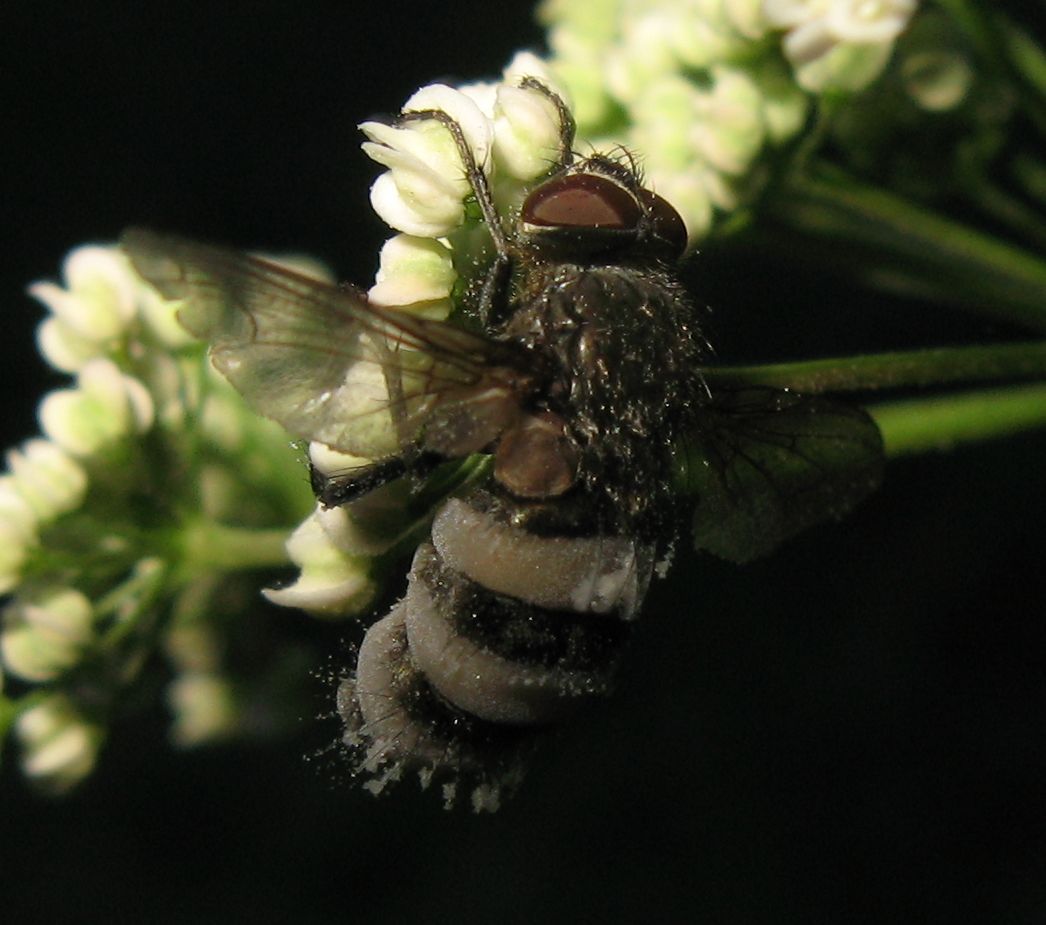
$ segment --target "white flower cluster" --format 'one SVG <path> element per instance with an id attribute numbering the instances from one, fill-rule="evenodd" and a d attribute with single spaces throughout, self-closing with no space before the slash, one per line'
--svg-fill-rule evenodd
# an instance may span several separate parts
<path id="1" fill-rule="evenodd" d="M 447 114 L 460 128 L 474 160 L 492 182 L 495 200 L 502 206 L 510 206 L 525 184 L 547 171 L 560 155 L 560 124 L 554 104 L 541 92 L 518 86 L 523 77 L 534 77 L 556 92 L 562 92 L 545 64 L 533 54 L 519 53 L 506 68 L 501 82 L 476 84 L 455 88 L 439 84 L 423 87 L 407 100 L 402 112 L 440 111 Z M 465 222 L 464 200 L 472 193 L 457 144 L 444 124 L 436 120 L 418 120 L 395 127 L 376 122 L 364 122 L 360 127 L 369 140 L 362 145 L 367 155 L 389 169 L 378 177 L 371 190 L 372 205 L 383 220 L 397 231 L 425 238 L 441 238 L 455 233 Z"/>
<path id="2" fill-rule="evenodd" d="M 75 377 L 74 384 L 45 395 L 37 408 L 42 434 L 7 452 L 7 471 L 0 476 L 0 592 L 9 596 L 0 614 L 0 658 L 9 678 L 22 682 L 27 693 L 17 702 L 7 697 L 5 709 L 17 712 L 13 733 L 21 742 L 24 773 L 53 790 L 65 789 L 90 770 L 103 737 L 102 722 L 63 688 L 66 677 L 90 664 L 110 664 L 113 677 L 92 680 L 116 686 L 127 682 L 117 658 L 99 658 L 115 625 L 133 620 L 152 599 L 146 590 L 166 567 L 154 555 L 167 549 L 174 569 L 179 547 L 167 539 L 180 526 L 175 521 L 159 527 L 151 550 L 139 507 L 143 481 L 172 493 L 159 508 L 200 508 L 193 517 L 234 517 L 246 490 L 236 484 L 271 462 L 276 453 L 256 450 L 263 443 L 279 447 L 280 430 L 249 413 L 229 386 L 203 360 L 204 349 L 176 321 L 177 304 L 165 301 L 136 275 L 124 254 L 117 247 L 83 246 L 70 253 L 63 266 L 63 285 L 40 281 L 28 289 L 50 312 L 38 328 L 38 348 L 54 368 Z M 171 699 L 176 709 L 175 736 L 187 742 L 199 738 L 200 696 L 188 696 L 191 685 L 179 676 Z M 194 465 L 200 481 L 185 485 L 186 499 L 174 498 L 176 480 L 162 470 L 181 474 Z M 200 445 L 215 446 L 209 457 L 230 456 L 226 466 L 185 455 Z M 285 453 L 289 477 L 301 482 L 295 458 Z M 262 482 L 274 473 L 268 469 L 257 478 Z M 141 664 L 141 657 L 130 655 L 129 664 Z"/>
<path id="3" fill-rule="evenodd" d="M 46 439 L 35 438 L 7 454 L 8 472 L 0 477 L 0 535 L 4 540 L 0 554 L 0 591 L 9 591 L 19 584 L 22 570 L 39 544 L 41 530 L 82 504 L 89 486 L 88 468 L 105 459 L 107 452 L 122 440 L 144 433 L 152 426 L 156 408 L 150 391 L 140 380 L 123 372 L 110 357 L 123 349 L 129 329 L 139 312 L 159 322 L 158 299 L 137 280 L 125 258 L 114 248 L 87 246 L 71 252 L 64 264 L 65 288 L 49 283 L 36 283 L 28 290 L 52 311 L 39 328 L 38 340 L 42 354 L 56 369 L 77 375 L 77 386 L 49 393 L 41 402 L 38 415 Z"/>
<path id="4" fill-rule="evenodd" d="M 115 358 L 127 355 L 137 327 L 146 325 L 164 347 L 188 342 L 155 294 L 138 280 L 124 256 L 114 247 L 85 246 L 72 251 L 63 265 L 64 287 L 41 281 L 28 290 L 51 311 L 38 330 L 40 352 L 57 370 L 75 375 L 76 385 L 46 394 L 37 412 L 44 435 L 7 452 L 7 472 L 0 477 L 0 591 L 12 593 L 2 612 L 0 655 L 9 674 L 29 683 L 48 684 L 75 667 L 97 641 L 98 614 L 92 601 L 76 586 L 77 566 L 67 561 L 52 568 L 49 531 L 62 532 L 62 519 L 81 510 L 89 496 L 93 476 L 104 472 L 134 440 L 149 431 L 156 420 L 156 396 L 142 380 L 121 368 Z M 67 789 L 92 768 L 103 734 L 98 724 L 85 717 L 70 697 L 58 691 L 36 698 L 19 714 L 14 730 L 22 745 L 24 773 L 56 790 Z M 117 537 L 97 536 L 95 556 Z"/>
<path id="5" fill-rule="evenodd" d="M 641 155 L 650 185 L 680 210 L 692 241 L 709 232 L 716 214 L 733 212 L 760 178 L 755 168 L 763 152 L 791 138 L 804 124 L 812 93 L 863 88 L 879 73 L 891 53 L 893 41 L 914 12 L 915 0 L 552 0 L 544 0 L 540 14 L 550 29 L 551 67 L 570 91 L 581 135 L 600 147 L 614 141 Z"/>
<path id="6" fill-rule="evenodd" d="M 918 5 L 918 0 L 763 0 L 764 13 L 769 24 L 775 28 L 787 30 L 782 41 L 783 50 L 794 68 L 799 85 L 812 92 L 820 92 L 828 89 L 859 90 L 866 86 L 880 74 L 891 53 L 893 43 L 906 27 Z"/>

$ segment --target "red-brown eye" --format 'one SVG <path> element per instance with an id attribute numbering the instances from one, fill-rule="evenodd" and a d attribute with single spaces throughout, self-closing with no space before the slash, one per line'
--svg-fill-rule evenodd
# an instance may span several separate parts
<path id="1" fill-rule="evenodd" d="M 648 190 L 642 189 L 636 193 L 646 209 L 654 236 L 664 242 L 671 248 L 676 256 L 682 256 L 687 246 L 687 232 L 686 227 L 679 213 L 667 200 Z"/>
<path id="2" fill-rule="evenodd" d="M 522 208 L 521 219 L 524 224 L 540 228 L 576 228 L 635 229 L 640 221 L 642 214 L 639 204 L 633 195 L 616 183 L 604 177 L 592 174 L 571 174 L 552 179 L 531 192 Z"/>

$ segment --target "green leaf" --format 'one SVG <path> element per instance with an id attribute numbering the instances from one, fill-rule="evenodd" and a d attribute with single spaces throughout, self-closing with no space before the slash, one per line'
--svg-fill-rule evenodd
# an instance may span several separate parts
<path id="1" fill-rule="evenodd" d="M 719 393 L 702 415 L 701 427 L 676 446 L 679 490 L 697 500 L 693 521 L 694 547 L 741 564 L 769 553 L 792 536 L 822 521 L 841 518 L 881 482 L 884 454 L 878 427 L 863 410 L 820 397 L 806 396 L 782 390 L 751 388 Z"/>

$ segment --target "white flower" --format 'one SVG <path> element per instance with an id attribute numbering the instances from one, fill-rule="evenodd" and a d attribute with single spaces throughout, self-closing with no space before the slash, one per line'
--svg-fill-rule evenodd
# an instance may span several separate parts
<path id="1" fill-rule="evenodd" d="M 760 39 L 767 29 L 767 23 L 763 11 L 763 0 L 706 0 L 706 5 L 714 6 L 721 3 L 722 17 L 740 34 L 751 40 Z"/>
<path id="2" fill-rule="evenodd" d="M 74 456 L 89 456 L 122 438 L 143 433 L 152 426 L 154 412 L 151 394 L 137 379 L 123 374 L 111 360 L 99 358 L 90 361 L 79 371 L 77 388 L 53 391 L 42 400 L 38 414 L 43 432 L 58 445 Z"/>
<path id="3" fill-rule="evenodd" d="M 673 204 L 685 221 L 691 241 L 702 237 L 711 227 L 714 208 L 728 211 L 737 207 L 738 195 L 734 184 L 748 173 L 771 132 L 767 98 L 752 72 L 725 65 L 717 65 L 710 69 L 708 86 L 699 87 L 679 74 L 667 76 L 654 83 L 637 102 L 634 122 L 627 143 L 645 155 L 645 171 L 649 185 Z M 775 129 L 784 124 L 785 103 L 777 113 Z M 805 110 L 804 99 L 792 100 L 792 109 Z"/>
<path id="4" fill-rule="evenodd" d="M 75 372 L 91 359 L 99 355 L 100 349 L 98 344 L 78 335 L 70 326 L 57 317 L 49 317 L 38 325 L 36 333 L 37 346 L 42 356 L 55 368 L 63 372 L 71 373 Z M 44 293 L 30 289 L 31 294 L 42 298 Z M 38 284 L 38 290 L 51 284 Z"/>
<path id="5" fill-rule="evenodd" d="M 231 681 L 217 675 L 206 673 L 188 673 L 177 678 L 167 686 L 167 702 L 175 718 L 170 733 L 171 738 L 177 746 L 190 747 L 227 736 L 235 730 L 238 724 L 238 713 Z"/>
<path id="6" fill-rule="evenodd" d="M 526 79 L 535 80 L 568 104 L 571 96 L 551 71 L 546 62 L 528 51 L 516 54 L 503 71 L 501 81 L 462 86 L 461 91 L 473 99 L 491 123 L 494 136 L 490 175 L 493 197 L 502 214 L 509 214 L 517 207 L 528 182 L 548 172 L 561 160 L 563 129 L 558 108 L 547 92 L 523 84 Z"/>
<path id="7" fill-rule="evenodd" d="M 661 77 L 675 72 L 679 64 L 679 59 L 674 46 L 676 38 L 673 20 L 659 15 L 642 15 L 624 24 L 622 41 L 611 46 L 607 51 L 605 72 L 610 90 L 617 99 L 627 105 L 635 104 L 639 96 Z"/>
<path id="8" fill-rule="evenodd" d="M 349 557 L 374 557 L 386 552 L 415 525 L 406 518 L 405 506 L 410 487 L 401 482 L 392 482 L 371 491 L 353 502 L 329 508 L 318 505 L 309 518 L 316 521 L 326 534 L 329 541 L 337 550 Z M 309 455 L 313 467 L 321 474 L 327 476 L 343 474 L 372 465 L 373 460 L 339 452 L 316 442 L 310 444 Z"/>
<path id="9" fill-rule="evenodd" d="M 171 351 L 177 350 L 197 342 L 195 338 L 185 329 L 177 319 L 177 311 L 182 304 L 182 300 L 166 300 L 149 285 L 139 279 L 139 303 L 140 315 L 145 327 L 162 348 Z"/>
<path id="10" fill-rule="evenodd" d="M 554 72 L 547 61 L 530 52 L 517 52 L 502 71 L 502 81 L 497 85 L 498 89 L 508 86 L 517 87 L 524 78 L 533 78 L 540 82 L 569 103 L 570 99 L 568 91 L 556 78 Z"/>
<path id="11" fill-rule="evenodd" d="M 377 214 L 394 229 L 410 234 L 432 237 L 445 235 L 457 228 L 464 220 L 463 201 L 468 192 L 454 179 L 465 174 L 460 164 L 446 172 L 433 165 L 438 153 L 440 160 L 446 160 L 442 136 L 445 132 L 442 126 L 423 128 L 424 123 L 408 128 L 398 129 L 376 123 L 366 123 L 360 126 L 373 142 L 363 147 L 369 156 L 390 169 L 378 177 L 371 188 L 371 204 Z M 428 157 L 418 153 L 418 141 L 434 142 Z"/>
<path id="12" fill-rule="evenodd" d="M 287 550 L 290 557 L 302 572 L 295 584 L 279 589 L 267 589 L 263 592 L 266 598 L 278 605 L 298 608 L 309 611 L 316 615 L 336 617 L 357 613 L 373 599 L 376 589 L 369 575 L 367 560 L 347 554 L 333 543 L 315 513 L 298 527 L 287 542 Z"/>
<path id="13" fill-rule="evenodd" d="M 820 92 L 827 89 L 860 90 L 881 72 L 892 51 L 892 43 L 906 27 L 918 5 L 918 0 L 764 0 L 763 10 L 770 25 L 787 30 L 782 44 L 786 55 L 796 70 L 796 79 L 807 91 Z"/>
<path id="14" fill-rule="evenodd" d="M 400 234 L 388 240 L 380 252 L 380 267 L 376 275 L 376 284 L 367 292 L 370 302 L 381 306 L 402 308 L 426 317 L 444 319 L 449 313 L 451 306 L 449 299 L 457 276 L 453 266 L 451 251 L 445 244 L 433 239 Z"/>
<path id="15" fill-rule="evenodd" d="M 826 17 L 829 29 L 840 41 L 855 44 L 885 44 L 893 42 L 906 27 L 918 4 L 918 0 L 835 0 L 830 4 Z"/>
<path id="16" fill-rule="evenodd" d="M 448 129 L 436 120 L 425 119 L 395 127 L 376 122 L 365 122 L 359 127 L 370 140 L 362 146 L 368 156 L 390 169 L 376 180 L 371 191 L 371 202 L 377 213 L 392 227 L 405 233 L 428 237 L 440 237 L 456 229 L 464 220 L 464 200 L 471 191 L 458 148 Z M 440 110 L 446 112 L 458 122 L 478 167 L 486 167 L 494 134 L 489 121 L 469 97 L 457 90 L 438 84 L 422 88 L 409 99 L 403 111 Z"/>
<path id="17" fill-rule="evenodd" d="M 26 680 L 35 681 L 51 680 L 76 663 L 92 637 L 93 614 L 90 602 L 84 595 L 72 588 L 52 586 L 22 594 L 4 609 L 0 646 L 4 661 L 9 669 Z"/>
<path id="18" fill-rule="evenodd" d="M 7 593 L 17 586 L 21 578 L 22 570 L 28 558 L 29 550 L 36 543 L 27 538 L 17 526 L 0 518 L 0 594 Z"/>
<path id="19" fill-rule="evenodd" d="M 955 108 L 965 100 L 974 82 L 974 72 L 967 60 L 957 52 L 931 49 L 912 54 L 905 59 L 901 68 L 901 75 L 907 92 L 920 107 L 931 112 L 943 112 Z"/>
<path id="20" fill-rule="evenodd" d="M 548 171 L 560 156 L 560 127 L 558 113 L 554 104 L 546 95 L 533 89 L 501 83 L 498 87 L 494 113 L 495 152 L 497 165 L 511 177 L 523 180 L 530 180 Z"/>
<path id="21" fill-rule="evenodd" d="M 531 180 L 548 170 L 559 157 L 561 129 L 557 108 L 544 92 L 519 86 L 524 77 L 533 77 L 555 91 L 558 86 L 547 66 L 533 54 L 518 54 L 505 69 L 502 82 L 473 84 L 457 89 L 439 84 L 422 87 L 402 107 L 405 114 L 439 110 L 456 123 L 474 163 L 492 182 Z M 379 216 L 395 229 L 417 237 L 439 238 L 455 232 L 465 220 L 464 202 L 473 192 L 457 143 L 448 128 L 437 119 L 406 119 L 394 126 L 376 122 L 363 123 L 360 127 L 369 140 L 362 145 L 366 154 L 389 169 L 378 177 L 371 189 L 371 202 Z"/>
<path id="22" fill-rule="evenodd" d="M 832 0 L 763 0 L 763 13 L 769 23 L 773 26 L 779 28 L 792 28 L 817 19 L 823 19 Z"/>
<path id="23" fill-rule="evenodd" d="M 107 352 L 120 339 L 135 316 L 142 286 L 122 252 L 116 247 L 82 246 L 70 252 L 63 265 L 64 288 L 49 282 L 38 282 L 29 287 L 29 293 L 48 307 L 53 315 L 43 322 L 38 333 L 38 342 L 44 356 L 59 370 L 73 372 L 89 359 Z"/>
<path id="24" fill-rule="evenodd" d="M 824 54 L 796 67 L 795 74 L 797 83 L 808 91 L 818 93 L 833 90 L 848 92 L 861 91 L 881 74 L 892 53 L 892 44 L 851 44 L 841 43 L 834 46 Z"/>
<path id="25" fill-rule="evenodd" d="M 407 100 L 402 109 L 403 113 L 434 111 L 445 113 L 457 124 L 476 163 L 482 169 L 488 169 L 493 138 L 488 114 L 483 111 L 477 103 L 461 90 L 441 84 L 430 84 L 419 89 Z M 456 144 L 453 149 L 457 154 Z"/>
<path id="26" fill-rule="evenodd" d="M 50 441 L 38 439 L 25 442 L 21 449 L 8 451 L 7 459 L 11 477 L 10 484 L 29 505 L 41 522 L 50 522 L 62 514 L 76 509 L 81 504 L 87 488 L 87 476 L 83 469 L 62 449 Z"/>
<path id="27" fill-rule="evenodd" d="M 606 55 L 604 48 L 590 33 L 582 33 L 558 27 L 549 34 L 549 43 L 556 56 L 552 64 L 559 79 L 569 89 L 572 105 L 572 111 L 580 127 L 603 125 L 613 109 L 614 103 L 607 89 L 607 81 L 603 72 Z"/>
<path id="28" fill-rule="evenodd" d="M 15 723 L 15 733 L 22 745 L 21 765 L 25 775 L 55 792 L 62 792 L 71 788 L 93 769 L 103 736 L 102 731 L 98 726 L 87 721 L 64 694 L 50 694 L 43 700 L 23 712 Z"/>
<path id="29" fill-rule="evenodd" d="M 17 481 L 11 475 L 2 475 L 0 479 L 0 524 L 4 525 L 15 535 L 26 541 L 35 537 L 38 524 L 37 514 L 31 504 L 19 491 Z"/>
<path id="30" fill-rule="evenodd" d="M 761 105 L 762 99 L 758 87 L 749 75 L 743 71 L 725 66 L 716 66 L 709 71 L 712 83 L 709 92 L 698 93 L 696 97 L 696 119 L 692 131 L 695 147 L 705 160 L 716 169 L 728 174 L 737 175 L 746 171 L 761 149 L 766 134 Z"/>

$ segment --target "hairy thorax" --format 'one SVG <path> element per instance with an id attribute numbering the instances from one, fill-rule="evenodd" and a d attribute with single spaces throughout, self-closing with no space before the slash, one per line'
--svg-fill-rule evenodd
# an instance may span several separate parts
<path id="1" fill-rule="evenodd" d="M 525 273 L 519 282 L 515 302 L 519 306 L 501 335 L 528 348 L 549 382 L 540 399 L 546 407 L 534 410 L 562 421 L 569 446 L 575 451 L 577 482 L 598 503 L 604 523 L 615 532 L 654 531 L 663 513 L 672 445 L 700 399 L 700 381 L 694 372 L 702 357 L 702 342 L 694 322 L 694 311 L 678 284 L 659 268 L 611 265 L 593 266 L 559 264 Z"/>

